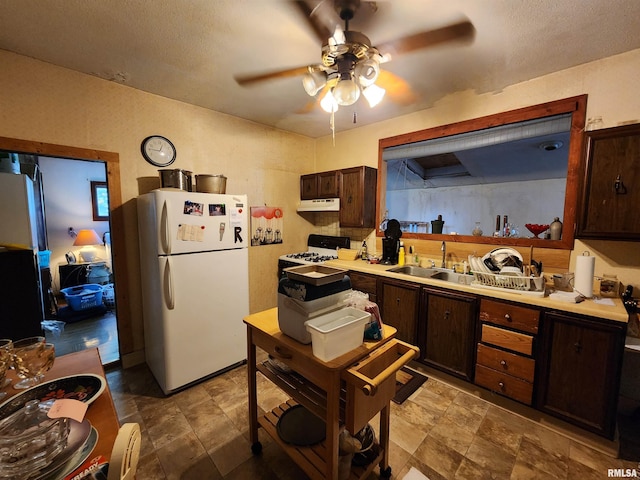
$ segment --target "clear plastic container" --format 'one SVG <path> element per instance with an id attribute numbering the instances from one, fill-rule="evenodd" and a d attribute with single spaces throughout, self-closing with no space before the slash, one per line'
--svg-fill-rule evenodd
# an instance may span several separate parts
<path id="1" fill-rule="evenodd" d="M 53 401 L 41 403 L 37 400 L 31 400 L 22 408 L 0 422 L 0 478 L 28 478 L 51 463 L 66 447 L 70 427 L 68 418 L 50 419 L 47 415 Z"/>
<path id="2" fill-rule="evenodd" d="M 610 297 L 614 298 L 619 296 L 619 287 L 620 283 L 618 280 L 616 275 L 612 274 L 604 274 L 600 280 L 600 295 L 603 297 Z"/>

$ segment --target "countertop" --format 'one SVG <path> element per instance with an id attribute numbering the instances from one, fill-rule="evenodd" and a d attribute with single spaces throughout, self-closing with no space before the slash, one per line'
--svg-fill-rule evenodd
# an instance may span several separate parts
<path id="1" fill-rule="evenodd" d="M 361 260 L 337 260 L 326 261 L 325 265 L 371 274 L 379 276 L 458 291 L 466 292 L 487 297 L 502 299 L 542 307 L 546 309 L 553 309 L 588 316 L 626 323 L 629 321 L 629 316 L 620 298 L 606 298 L 612 301 L 614 305 L 609 305 L 598 303 L 593 299 L 587 299 L 579 303 L 550 299 L 547 292 L 544 297 L 523 294 L 505 289 L 501 291 L 494 289 L 487 289 L 480 286 L 466 285 L 435 279 L 425 278 L 387 271 L 397 265 L 370 264 Z"/>

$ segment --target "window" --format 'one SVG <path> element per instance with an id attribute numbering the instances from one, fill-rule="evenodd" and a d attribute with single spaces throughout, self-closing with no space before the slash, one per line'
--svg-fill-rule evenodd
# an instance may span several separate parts
<path id="1" fill-rule="evenodd" d="M 93 221 L 109 221 L 109 200 L 107 182 L 91 181 L 91 195 L 92 199 Z"/>

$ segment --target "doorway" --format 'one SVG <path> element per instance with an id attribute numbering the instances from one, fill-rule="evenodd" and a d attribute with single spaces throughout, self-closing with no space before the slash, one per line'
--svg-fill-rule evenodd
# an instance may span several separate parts
<path id="1" fill-rule="evenodd" d="M 119 361 L 118 337 L 111 249 L 111 228 L 107 201 L 102 215 L 96 215 L 97 200 L 96 185 L 103 185 L 108 192 L 106 162 L 43 156 L 36 156 L 36 161 L 41 171 L 44 224 L 46 229 L 50 263 L 49 273 L 50 277 L 51 305 L 45 305 L 45 335 L 50 343 L 54 343 L 58 356 L 93 347 L 98 347 L 103 365 Z"/>
<path id="2" fill-rule="evenodd" d="M 108 228 L 112 241 L 112 276 L 115 287 L 113 294 L 113 307 L 107 314 L 85 319 L 76 326 L 65 324 L 66 333 L 70 344 L 64 345 L 61 334 L 57 340 L 55 336 L 56 332 L 50 332 L 51 340 L 60 345 L 60 355 L 79 349 L 79 343 L 85 348 L 105 346 L 101 349 L 103 364 L 117 362 L 122 355 L 133 350 L 130 335 L 130 313 L 124 302 L 127 296 L 126 258 L 124 244 L 124 224 L 122 214 L 119 168 L 119 157 L 116 153 L 93 150 L 0 137 L 0 151 L 36 155 L 43 158 L 61 159 L 94 163 L 99 163 L 106 174 L 106 181 L 109 187 L 109 215 Z M 88 201 L 89 210 L 92 202 Z M 75 225 L 67 225 L 66 229 Z M 56 268 L 57 264 L 50 267 Z M 73 202 L 67 204 L 73 206 Z"/>

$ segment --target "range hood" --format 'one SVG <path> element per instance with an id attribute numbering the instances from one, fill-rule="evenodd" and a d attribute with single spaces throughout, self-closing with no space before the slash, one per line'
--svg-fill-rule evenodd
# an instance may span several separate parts
<path id="1" fill-rule="evenodd" d="M 339 198 L 330 198 L 326 199 L 301 200 L 296 211 L 301 212 L 310 212 L 333 211 L 339 211 L 340 206 L 340 202 Z"/>

